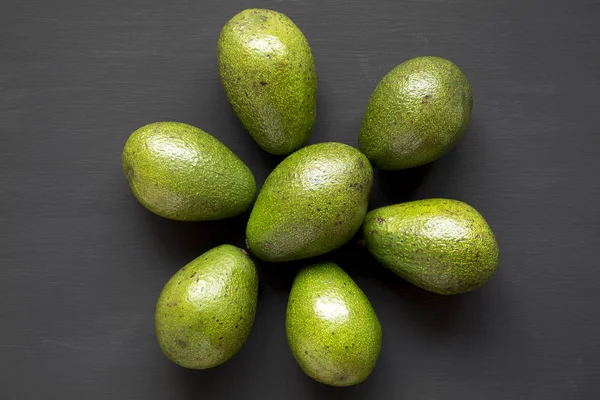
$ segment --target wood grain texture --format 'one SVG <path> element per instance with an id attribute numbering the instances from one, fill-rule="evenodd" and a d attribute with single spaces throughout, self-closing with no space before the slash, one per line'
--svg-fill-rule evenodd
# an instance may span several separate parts
<path id="1" fill-rule="evenodd" d="M 600 96 L 600 3 L 595 1 L 529 0 L 520 1 L 430 0 L 262 1 L 6 0 L 0 14 L 0 255 L 0 397 L 4 399 L 367 399 L 590 399 L 600 397 L 600 263 L 596 254 L 600 237 L 599 120 Z M 328 388 L 305 377 L 291 356 L 285 337 L 284 319 L 287 296 L 297 264 L 287 266 L 260 264 L 261 288 L 255 327 L 246 346 L 229 363 L 209 371 L 185 371 L 163 357 L 154 338 L 153 313 L 159 290 L 175 271 L 204 251 L 221 243 L 243 244 L 245 216 L 224 223 L 188 224 L 163 220 L 143 210 L 130 193 L 120 167 L 121 150 L 129 134 L 143 124 L 159 120 L 176 120 L 196 125 L 220 138 L 252 168 L 260 185 L 279 159 L 263 153 L 243 130 L 227 102 L 218 77 L 215 50 L 220 29 L 231 16 L 246 7 L 268 7 L 288 14 L 304 32 L 312 47 L 319 77 L 318 116 L 311 142 L 340 141 L 356 146 L 360 122 L 370 94 L 385 73 L 403 60 L 420 55 L 439 55 L 453 60 L 469 78 L 474 94 L 474 117 L 463 141 L 449 154 L 432 165 L 406 172 L 377 174 L 370 207 L 425 197 L 448 197 L 466 201 L 482 212 L 497 235 L 502 259 L 497 275 L 483 289 L 459 297 L 439 297 L 412 287 L 379 266 L 354 242 L 329 257 L 347 270 L 369 297 L 383 325 L 383 348 L 374 374 L 362 385 L 345 389 Z"/>

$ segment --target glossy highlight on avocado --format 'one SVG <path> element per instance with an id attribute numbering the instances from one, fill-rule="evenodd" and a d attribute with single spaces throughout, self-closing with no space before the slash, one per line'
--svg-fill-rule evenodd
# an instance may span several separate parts
<path id="1" fill-rule="evenodd" d="M 272 262 L 289 261 L 317 256 L 336 249 L 351 239 L 360 227 L 366 214 L 369 195 L 373 180 L 373 173 L 368 159 L 355 148 L 341 143 L 320 143 L 303 148 L 289 156 L 278 165 L 267 178 L 259 194 L 249 219 L 246 231 L 247 245 L 251 252 L 260 259 Z"/>
<path id="2" fill-rule="evenodd" d="M 316 98 L 317 78 L 313 56 L 306 38 L 297 26 L 285 14 L 265 9 L 248 9 L 239 13 L 226 23 L 219 37 L 217 53 L 220 77 L 227 96 L 235 112 L 246 129 L 261 148 L 272 154 L 287 155 L 308 143 L 316 117 Z"/>
<path id="3" fill-rule="evenodd" d="M 499 250 L 494 234 L 485 220 L 474 208 L 460 201 L 447 199 L 426 199 L 388 206 L 373 210 L 367 214 L 363 230 L 365 243 L 368 249 L 380 263 L 408 281 L 422 288 L 436 293 L 449 295 L 470 291 L 483 285 L 492 277 L 499 263 Z"/>
<path id="4" fill-rule="evenodd" d="M 155 324 L 157 339 L 163 353 L 173 362 L 186 368 L 195 369 L 204 369 L 214 367 L 228 360 L 239 351 L 249 336 L 255 317 L 258 287 L 258 277 L 253 261 L 240 249 L 231 245 L 221 245 L 205 253 L 182 268 L 168 281 L 161 293 L 157 303 L 155 315 Z"/>
<path id="5" fill-rule="evenodd" d="M 125 176 L 134 195 L 145 208 L 162 217 L 184 221 L 193 221 L 214 220 L 236 216 L 244 212 L 253 201 L 256 190 L 255 178 L 249 168 L 230 150 L 216 138 L 198 128 L 180 122 L 157 122 L 142 127 L 131 134 L 125 145 L 122 156 L 122 163 Z"/>
<path id="6" fill-rule="evenodd" d="M 404 62 L 390 71 L 378 84 L 369 101 L 362 124 L 359 140 L 359 147 L 374 165 L 385 170 L 397 170 L 419 166 L 435 160 L 454 147 L 464 133 L 470 120 L 472 108 L 472 92 L 466 77 L 455 64 L 443 58 L 428 56 L 414 58 Z"/>
<path id="7" fill-rule="evenodd" d="M 288 302 L 286 317 L 286 329 L 289 346 L 294 357 L 304 372 L 316 381 L 333 386 L 348 386 L 360 383 L 367 378 L 375 366 L 381 346 L 382 330 L 377 317 L 367 297 L 355 283 L 340 267 L 333 263 L 320 263 L 305 268 L 299 272 L 294 281 Z"/>

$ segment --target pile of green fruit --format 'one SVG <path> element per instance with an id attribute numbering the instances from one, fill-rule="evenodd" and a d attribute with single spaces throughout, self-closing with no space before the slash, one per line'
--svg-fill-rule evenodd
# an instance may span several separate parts
<path id="1" fill-rule="evenodd" d="M 468 204 L 448 199 L 430 199 L 397 204 L 366 212 L 374 174 L 371 165 L 388 170 L 405 169 L 429 163 L 446 153 L 462 137 L 471 116 L 472 96 L 466 77 L 452 62 L 436 57 L 420 57 L 404 62 L 389 72 L 378 84 L 367 107 L 359 138 L 360 151 L 343 143 L 319 143 L 306 147 L 315 121 L 317 80 L 314 60 L 308 42 L 296 25 L 282 13 L 261 9 L 248 9 L 234 16 L 222 29 L 217 52 L 220 76 L 229 101 L 244 126 L 261 148 L 270 154 L 288 155 L 267 178 L 251 211 L 246 230 L 247 250 L 255 257 L 271 263 L 311 258 L 330 252 L 348 242 L 362 226 L 366 248 L 384 266 L 423 289 L 446 295 L 466 292 L 482 286 L 493 274 L 500 260 L 496 239 L 483 217 Z M 142 127 L 130 135 L 123 152 L 123 169 L 132 191 L 141 204 L 158 216 L 183 221 L 205 221 L 233 217 L 246 211 L 253 203 L 257 187 L 251 170 L 218 139 L 197 128 L 178 122 L 159 122 Z M 243 345 L 251 332 L 257 304 L 258 278 L 255 266 L 247 251 L 224 243 L 197 258 L 178 271 L 166 284 L 158 300 L 155 317 L 156 333 L 161 349 L 168 358 L 185 368 L 202 369 L 216 366 L 230 359 Z M 364 381 L 374 368 L 381 346 L 382 328 L 365 294 L 340 267 L 332 263 L 317 263 L 302 269 L 295 278 L 287 306 L 286 327 L 290 350 L 304 372 L 317 381 L 334 386 L 348 386 Z"/>

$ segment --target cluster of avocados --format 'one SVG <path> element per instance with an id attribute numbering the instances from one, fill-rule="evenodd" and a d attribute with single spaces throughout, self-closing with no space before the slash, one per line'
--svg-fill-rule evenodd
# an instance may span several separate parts
<path id="1" fill-rule="evenodd" d="M 366 248 L 383 266 L 423 289 L 447 295 L 470 291 L 484 284 L 494 273 L 499 261 L 498 245 L 490 228 L 478 211 L 463 202 L 447 199 L 428 199 L 387 206 L 367 212 L 369 195 L 373 181 L 372 164 L 381 169 L 392 170 L 415 167 L 438 159 L 458 142 L 468 125 L 472 106 L 472 93 L 466 78 L 454 63 L 438 57 L 421 57 L 409 60 L 390 71 L 375 88 L 366 110 L 359 137 L 360 151 L 343 143 L 320 143 L 307 146 L 315 120 L 317 78 L 313 56 L 305 36 L 289 18 L 278 12 L 262 9 L 247 9 L 228 20 L 219 37 L 217 55 L 221 79 L 228 98 L 236 114 L 259 146 L 270 154 L 289 155 L 268 176 L 251 211 L 246 230 L 247 250 L 255 257 L 271 263 L 311 258 L 330 252 L 348 242 L 362 226 Z M 205 221 L 238 216 L 250 207 L 256 195 L 256 182 L 250 169 L 218 139 L 199 129 L 179 122 L 159 122 L 144 126 L 132 133 L 123 149 L 123 171 L 134 195 L 145 208 L 160 216 L 180 221 Z M 186 368 L 203 369 L 216 366 L 230 359 L 243 345 L 251 331 L 257 305 L 258 279 L 255 265 L 246 250 L 224 243 L 188 263 L 167 282 L 158 299 L 155 317 L 156 334 L 161 349 L 170 360 Z M 335 263 L 307 263 L 294 280 L 287 307 L 286 325 L 289 347 L 302 370 L 313 379 L 329 385 L 347 386 L 363 382 L 374 368 L 381 346 L 382 328 L 368 299 L 351 278 Z"/>

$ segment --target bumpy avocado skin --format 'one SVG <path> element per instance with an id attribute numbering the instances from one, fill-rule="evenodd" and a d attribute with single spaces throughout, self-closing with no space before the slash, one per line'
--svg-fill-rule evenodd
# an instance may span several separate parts
<path id="1" fill-rule="evenodd" d="M 205 253 L 182 268 L 167 283 L 161 293 L 156 306 L 155 325 L 158 342 L 164 354 L 173 362 L 186 368 L 195 369 L 206 369 L 224 363 L 240 350 L 250 333 L 255 317 L 258 287 L 258 278 L 254 263 L 241 249 L 231 245 L 221 245 Z"/>
<path id="2" fill-rule="evenodd" d="M 317 78 L 313 56 L 306 38 L 297 26 L 285 14 L 265 9 L 247 9 L 234 16 L 223 28 L 219 38 L 217 51 L 219 71 L 226 94 L 235 112 L 246 129 L 261 148 L 269 153 L 279 155 L 287 155 L 308 143 L 316 117 L 316 100 Z"/>
<path id="3" fill-rule="evenodd" d="M 230 150 L 221 142 L 209 134 L 195 127 L 180 122 L 157 122 L 142 127 L 131 134 L 125 145 L 122 156 L 123 171 L 134 195 L 144 207 L 157 215 L 175 220 L 188 221 L 214 220 L 240 215 L 252 204 L 256 190 L 255 178 L 249 168 Z"/>
<path id="4" fill-rule="evenodd" d="M 303 148 L 289 156 L 278 165 L 267 178 L 259 194 L 249 219 L 246 232 L 247 245 L 253 254 L 264 261 L 274 262 L 295 260 L 317 256 L 336 249 L 348 241 L 360 228 L 366 214 L 369 195 L 373 179 L 372 168 L 367 158 L 355 148 L 341 143 L 320 143 Z"/>
<path id="5" fill-rule="evenodd" d="M 419 166 L 430 162 L 440 157 L 456 145 L 465 132 L 471 116 L 472 104 L 472 92 L 466 77 L 455 64 L 443 58 L 428 56 L 410 59 L 391 70 L 378 84 L 369 101 L 363 121 L 359 138 L 359 147 L 376 167 L 386 170 L 397 170 Z"/>
<path id="6" fill-rule="evenodd" d="M 286 328 L 289 346 L 294 357 L 304 372 L 316 381 L 333 386 L 348 386 L 360 383 L 366 379 L 374 368 L 381 347 L 382 329 L 377 317 L 367 297 L 355 283 L 340 267 L 333 263 L 322 263 L 307 267 L 299 272 L 294 282 L 288 302 L 286 318 Z"/>
<path id="7" fill-rule="evenodd" d="M 379 262 L 408 281 L 424 289 L 440 294 L 450 295 L 470 291 L 483 285 L 492 277 L 499 263 L 499 250 L 494 234 L 483 217 L 474 208 L 460 201 L 447 199 L 427 199 L 388 206 L 373 210 L 367 214 L 363 230 L 366 246 Z"/>

